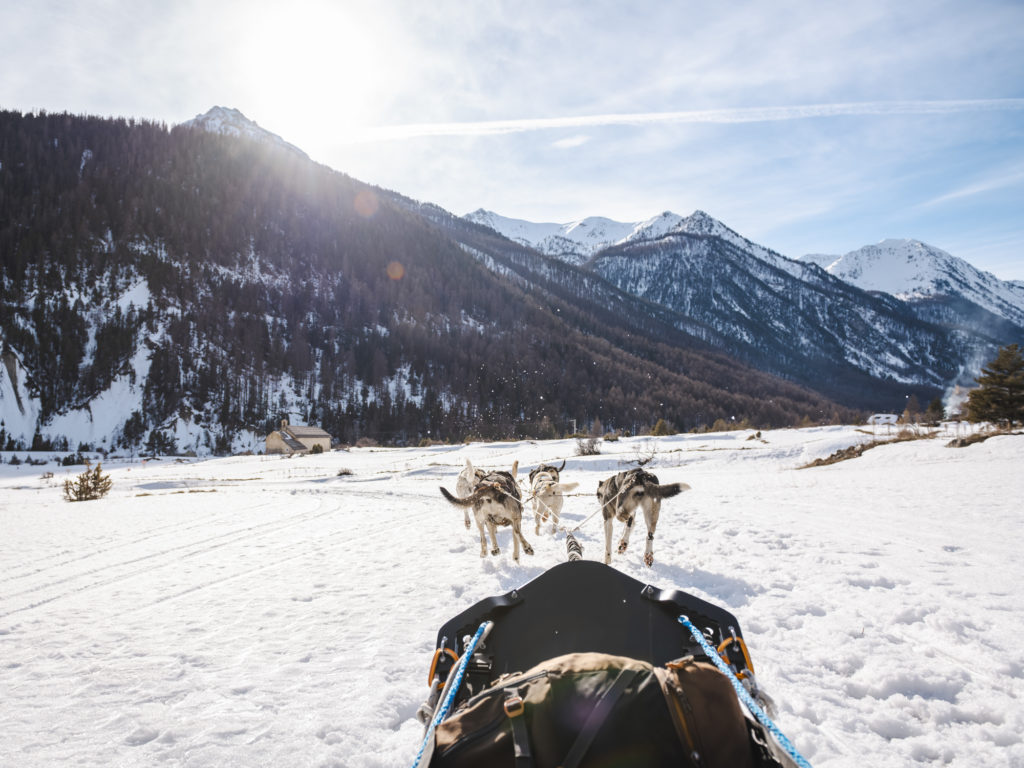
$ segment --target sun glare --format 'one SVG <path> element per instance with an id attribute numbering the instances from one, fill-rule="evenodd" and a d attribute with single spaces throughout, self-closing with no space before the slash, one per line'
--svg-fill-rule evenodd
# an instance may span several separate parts
<path id="1" fill-rule="evenodd" d="M 240 34 L 238 68 L 251 98 L 253 112 L 261 115 L 267 127 L 279 133 L 289 131 L 288 140 L 328 133 L 333 137 L 356 131 L 377 120 L 379 110 L 396 84 L 396 73 L 400 71 L 400 53 L 388 45 L 382 20 L 369 17 L 363 7 L 355 9 L 324 3 L 290 4 L 252 14 Z"/>

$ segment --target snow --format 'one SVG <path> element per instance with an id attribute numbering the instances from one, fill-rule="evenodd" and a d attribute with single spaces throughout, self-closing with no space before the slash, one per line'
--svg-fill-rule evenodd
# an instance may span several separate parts
<path id="1" fill-rule="evenodd" d="M 144 309 L 152 299 L 152 295 L 149 289 L 147 281 L 143 279 L 139 279 L 131 285 L 117 298 L 117 304 L 121 309 L 123 313 L 127 313 L 131 307 L 138 309 Z"/>
<path id="2" fill-rule="evenodd" d="M 0 422 L 7 436 L 27 436 L 27 440 L 30 442 L 39 418 L 41 407 L 39 401 L 31 397 L 27 385 L 27 374 L 18 357 L 12 352 L 5 355 L 0 355 L 0 406 L 2 406 L 2 418 Z"/>
<path id="3" fill-rule="evenodd" d="M 694 490 L 664 502 L 652 569 L 643 568 L 638 542 L 612 565 L 642 581 L 682 589 L 727 608 L 739 618 L 761 683 L 779 704 L 778 725 L 817 768 L 938 763 L 954 766 L 1024 766 L 1024 613 L 1020 605 L 1024 436 L 1002 436 L 962 449 L 945 447 L 951 436 L 876 447 L 857 459 L 809 470 L 795 467 L 872 437 L 872 429 L 843 426 L 809 429 L 625 439 L 601 443 L 601 456 L 577 457 L 573 440 L 340 451 L 305 457 L 248 456 L 203 460 L 111 460 L 103 465 L 115 482 L 108 498 L 73 505 L 62 500 L 60 482 L 81 467 L 0 465 L 0 725 L 0 764 L 24 766 L 276 765 L 397 767 L 410 765 L 423 732 L 413 713 L 427 695 L 427 668 L 439 626 L 476 601 L 517 587 L 565 559 L 564 537 L 535 536 L 531 518 L 524 529 L 537 554 L 513 563 L 508 528 L 499 533 L 500 556 L 479 558 L 477 532 L 464 530 L 461 511 L 443 502 L 437 486 L 451 488 L 467 457 L 479 468 L 508 468 L 518 459 L 521 480 L 535 464 L 567 458 L 563 479 L 580 483 L 581 494 L 566 499 L 565 520 L 574 525 L 594 511 L 596 482 L 646 456 L 662 482 L 687 481 Z M 602 553 L 600 526 L 594 519 L 581 529 L 586 559 Z"/>
<path id="4" fill-rule="evenodd" d="M 940 249 L 913 239 L 887 239 L 840 256 L 821 254 L 810 254 L 800 257 L 802 261 L 816 263 L 828 272 L 864 290 L 885 292 L 903 300 L 912 300 L 937 295 L 960 296 L 1014 323 L 1024 324 L 1024 288 L 1012 281 L 1003 281 Z"/>
<path id="5" fill-rule="evenodd" d="M 654 240 L 675 234 L 685 234 L 716 237 L 800 279 L 809 279 L 807 265 L 785 257 L 769 249 L 752 242 L 701 210 L 697 210 L 687 217 L 667 211 L 641 222 L 625 223 L 595 216 L 568 223 L 537 223 L 502 216 L 483 208 L 463 216 L 467 220 L 491 228 L 508 238 L 550 256 L 554 256 L 575 265 L 580 265 L 599 252 L 612 246 Z"/>
<path id="6" fill-rule="evenodd" d="M 214 106 L 205 113 L 183 123 L 183 125 L 201 129 L 210 132 L 235 137 L 243 137 L 275 145 L 286 149 L 308 159 L 307 154 L 297 147 L 287 142 L 278 135 L 264 129 L 255 122 L 247 118 L 240 110 L 228 107 Z"/>

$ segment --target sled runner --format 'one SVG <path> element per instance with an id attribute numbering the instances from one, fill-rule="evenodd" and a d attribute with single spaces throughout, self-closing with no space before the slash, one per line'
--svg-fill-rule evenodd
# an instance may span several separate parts
<path id="1" fill-rule="evenodd" d="M 432 692 L 419 713 L 427 731 L 413 768 L 597 766 L 609 755 L 618 755 L 615 765 L 777 768 L 810 767 L 765 714 L 771 702 L 759 689 L 738 621 L 730 612 L 682 591 L 648 586 L 602 563 L 578 559 L 555 566 L 528 583 L 505 594 L 484 599 L 446 622 L 440 629 L 428 677 Z"/>

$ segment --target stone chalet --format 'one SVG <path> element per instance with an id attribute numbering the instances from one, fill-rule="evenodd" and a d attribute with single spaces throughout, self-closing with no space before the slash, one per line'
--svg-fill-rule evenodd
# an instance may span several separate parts
<path id="1" fill-rule="evenodd" d="M 318 444 L 325 453 L 331 449 L 331 436 L 321 428 L 306 426 L 290 426 L 287 420 L 282 420 L 280 428 L 270 433 L 266 439 L 266 454 L 277 454 L 308 453 Z"/>
<path id="2" fill-rule="evenodd" d="M 897 424 L 900 417 L 896 414 L 888 414 L 879 413 L 871 415 L 866 422 L 871 425 L 886 425 Z"/>

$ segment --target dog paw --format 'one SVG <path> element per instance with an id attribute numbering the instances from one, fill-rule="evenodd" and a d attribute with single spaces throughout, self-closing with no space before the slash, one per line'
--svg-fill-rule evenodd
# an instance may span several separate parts
<path id="1" fill-rule="evenodd" d="M 471 524 L 469 520 L 464 521 L 465 527 L 468 531 L 471 527 Z"/>
<path id="2" fill-rule="evenodd" d="M 654 559 L 652 554 L 649 553 L 644 555 L 644 562 L 647 567 L 652 567 Z"/>
<path id="3" fill-rule="evenodd" d="M 524 551 L 526 554 L 531 556 L 534 555 L 534 549 L 529 545 L 524 545 Z"/>
<path id="4" fill-rule="evenodd" d="M 623 554 L 627 551 L 628 543 L 626 542 L 620 542 L 620 543 L 618 547 L 618 552 L 619 554 Z"/>
<path id="5" fill-rule="evenodd" d="M 495 548 L 491 550 L 491 555 L 496 556 L 500 554 L 500 548 Z"/>

